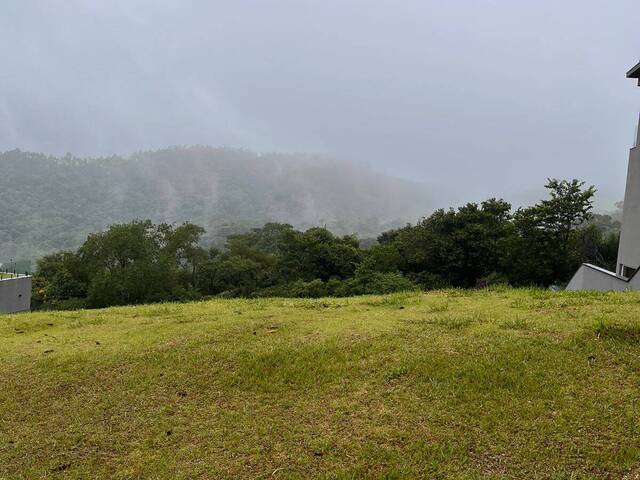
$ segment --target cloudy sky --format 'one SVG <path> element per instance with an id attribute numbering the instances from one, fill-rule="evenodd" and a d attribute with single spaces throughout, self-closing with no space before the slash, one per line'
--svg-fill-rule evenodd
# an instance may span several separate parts
<path id="1" fill-rule="evenodd" d="M 369 164 L 375 168 L 428 184 L 445 204 L 502 195 L 515 201 L 535 196 L 547 177 L 581 178 L 600 187 L 600 202 L 605 208 L 622 197 L 628 152 L 640 108 L 640 89 L 623 75 L 640 57 L 638 0 L 229 0 L 225 1 L 155 0 L 4 0 L 0 14 L 0 151 L 17 148 L 54 154 L 103 155 L 185 144 L 227 145 L 265 151 L 308 151 Z"/>

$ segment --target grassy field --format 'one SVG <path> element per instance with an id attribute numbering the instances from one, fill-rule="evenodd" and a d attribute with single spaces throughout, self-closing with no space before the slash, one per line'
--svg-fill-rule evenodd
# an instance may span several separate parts
<path id="1" fill-rule="evenodd" d="M 15 275 L 11 273 L 1 272 L 0 273 L 0 280 L 6 279 L 13 278 Z"/>
<path id="2" fill-rule="evenodd" d="M 300 300 L 223 300 L 180 305 L 171 304 L 90 311 L 42 313 L 0 316 L 0 478 L 106 478 L 113 479 L 276 478 L 386 478 L 525 479 L 640 478 L 640 294 L 583 294 L 509 289 L 490 291 L 456 291 L 342 299 Z"/>

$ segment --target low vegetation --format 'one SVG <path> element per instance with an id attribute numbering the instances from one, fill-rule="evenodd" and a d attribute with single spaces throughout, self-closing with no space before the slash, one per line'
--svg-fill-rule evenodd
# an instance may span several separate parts
<path id="1" fill-rule="evenodd" d="M 78 250 L 48 255 L 39 260 L 33 298 L 38 307 L 63 309 L 199 299 L 213 296 L 236 297 L 296 297 L 300 298 L 339 297 L 366 294 L 383 294 L 417 289 L 428 290 L 450 287 L 471 288 L 499 284 L 518 286 L 562 286 L 584 261 L 612 269 L 616 260 L 617 236 L 594 224 L 591 212 L 594 187 L 585 188 L 582 182 L 549 180 L 549 198 L 535 205 L 514 211 L 504 200 L 490 199 L 479 204 L 470 203 L 456 210 L 439 210 L 415 224 L 382 233 L 376 244 L 364 249 L 355 235 L 338 236 L 326 228 L 314 227 L 302 232 L 287 224 L 270 223 L 247 233 L 229 236 L 223 249 L 202 247 L 203 228 L 190 223 L 174 226 L 143 221 L 113 225 L 106 231 L 90 235 Z"/>
<path id="2" fill-rule="evenodd" d="M 155 478 L 180 479 L 211 478 L 378 478 L 539 479 L 636 478 L 640 473 L 640 436 L 638 376 L 640 369 L 640 324 L 637 317 L 640 293 L 582 294 L 501 288 L 481 291 L 455 290 L 335 299 L 234 299 L 203 302 L 0 316 L 0 478 Z"/>

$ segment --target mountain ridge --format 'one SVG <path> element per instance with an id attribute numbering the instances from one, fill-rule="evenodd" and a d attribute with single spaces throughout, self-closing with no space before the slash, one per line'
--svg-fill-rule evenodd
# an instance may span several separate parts
<path id="1" fill-rule="evenodd" d="M 317 155 L 281 153 L 262 153 L 227 147 L 179 146 L 135 153 L 127 157 L 117 156 L 86 158 L 69 155 L 62 157 L 15 150 L 0 153 L 0 201 L 4 206 L 0 213 L 0 261 L 18 258 L 32 259 L 55 250 L 76 248 L 89 233 L 101 230 L 112 224 L 143 218 L 171 223 L 194 222 L 207 228 L 207 242 L 220 245 L 228 234 L 243 231 L 270 221 L 289 223 L 300 229 L 320 225 L 342 234 L 356 233 L 362 237 L 370 237 L 429 213 L 432 204 L 425 186 L 378 172 L 366 166 Z"/>

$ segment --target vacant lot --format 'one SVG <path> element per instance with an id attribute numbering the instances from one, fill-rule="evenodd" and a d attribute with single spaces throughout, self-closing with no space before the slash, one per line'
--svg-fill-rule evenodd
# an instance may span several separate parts
<path id="1" fill-rule="evenodd" d="M 532 290 L 498 290 L 494 291 L 457 291 L 343 299 L 301 300 L 227 300 L 86 311 L 0 316 L 0 478 L 364 478 L 617 478 L 640 479 L 640 294 L 561 294 Z"/>

